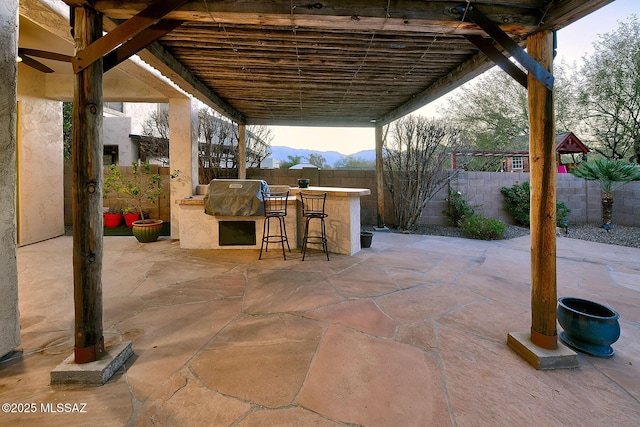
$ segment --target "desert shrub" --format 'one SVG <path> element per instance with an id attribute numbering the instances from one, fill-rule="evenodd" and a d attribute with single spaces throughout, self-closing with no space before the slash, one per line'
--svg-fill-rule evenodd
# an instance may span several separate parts
<path id="1" fill-rule="evenodd" d="M 460 225 L 466 237 L 485 240 L 498 240 L 504 238 L 506 226 L 504 222 L 500 220 L 492 218 L 488 218 L 480 214 L 474 214 L 463 219 Z"/>
<path id="2" fill-rule="evenodd" d="M 518 225 L 519 224 L 529 226 L 530 222 L 530 189 L 529 182 L 525 182 L 520 185 L 517 183 L 510 187 L 502 187 L 501 192 L 505 198 L 505 204 L 506 208 Z"/>
<path id="3" fill-rule="evenodd" d="M 408 115 L 390 124 L 388 137 L 384 137 L 383 155 L 384 175 L 384 183 L 390 194 L 396 227 L 407 230 L 416 228 L 426 204 L 435 194 L 456 176 L 457 170 L 449 171 L 451 152 L 457 150 L 462 143 L 461 133 L 454 125 L 441 120 L 429 119 L 423 116 Z"/>
<path id="4" fill-rule="evenodd" d="M 525 182 L 520 185 L 516 183 L 511 187 L 502 187 L 501 192 L 505 197 L 505 207 L 515 220 L 517 224 L 523 225 L 528 227 L 530 224 L 530 186 L 529 182 Z M 561 227 L 563 221 L 571 211 L 563 202 L 556 201 L 556 225 Z"/>
<path id="5" fill-rule="evenodd" d="M 561 227 L 563 226 L 563 222 L 571 211 L 571 209 L 566 206 L 563 202 L 556 201 L 556 226 Z"/>
<path id="6" fill-rule="evenodd" d="M 461 193 L 450 188 L 446 200 L 448 204 L 448 209 L 443 212 L 447 218 L 450 225 L 457 227 L 459 227 L 464 218 L 474 215 L 476 206 L 470 205 Z"/>

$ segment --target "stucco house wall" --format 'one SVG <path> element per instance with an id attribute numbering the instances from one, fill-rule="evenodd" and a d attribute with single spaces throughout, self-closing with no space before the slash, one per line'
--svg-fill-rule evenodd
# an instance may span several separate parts
<path id="1" fill-rule="evenodd" d="M 0 153 L 0 220 L 0 277 L 0 285 L 0 353 L 1 357 L 12 351 L 21 343 L 18 301 L 18 285 L 16 253 L 16 147 L 17 105 L 16 101 L 17 83 L 17 66 L 15 60 L 17 53 L 17 31 L 16 33 L 18 4 L 18 0 L 3 0 L 3 5 L 0 9 L 0 53 L 0 81 L 4 82 L 0 86 L 0 139 L 2 146 Z"/>
<path id="2" fill-rule="evenodd" d="M 167 109 L 169 104 L 145 103 L 125 103 L 123 114 L 131 118 L 130 134 L 143 135 L 143 123 L 150 117 L 152 113 L 157 111 L 161 108 Z"/>
<path id="3" fill-rule="evenodd" d="M 105 116 L 103 119 L 103 140 L 104 146 L 118 146 L 118 166 L 130 166 L 132 162 L 137 161 L 139 154 L 138 146 L 132 142 L 130 138 L 132 117 L 125 117 Z"/>
<path id="4" fill-rule="evenodd" d="M 63 147 L 62 122 L 62 102 L 43 99 L 40 94 L 44 93 L 46 83 L 44 74 L 19 64 L 18 93 L 18 224 L 17 243 L 21 246 L 64 235 Z"/>

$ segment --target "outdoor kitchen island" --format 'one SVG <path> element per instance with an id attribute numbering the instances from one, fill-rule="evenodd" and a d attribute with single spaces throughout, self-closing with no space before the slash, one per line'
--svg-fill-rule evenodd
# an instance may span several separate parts
<path id="1" fill-rule="evenodd" d="M 178 200 L 179 218 L 180 248 L 189 249 L 260 249 L 264 219 L 264 215 L 236 216 L 219 216 L 206 214 L 204 208 L 204 194 Z M 285 220 L 289 243 L 292 250 L 301 247 L 299 240 L 304 233 L 304 222 L 301 217 L 301 207 L 298 195 L 300 191 L 312 193 L 327 193 L 325 211 L 328 215 L 326 222 L 326 229 L 329 252 L 352 255 L 360 251 L 360 198 L 370 194 L 370 189 L 330 187 L 311 187 L 302 189 L 290 188 L 287 216 Z M 254 233 L 256 239 L 241 241 L 231 244 L 220 240 L 220 234 L 227 225 L 238 226 L 245 232 Z M 312 224 L 311 233 L 315 232 Z"/>

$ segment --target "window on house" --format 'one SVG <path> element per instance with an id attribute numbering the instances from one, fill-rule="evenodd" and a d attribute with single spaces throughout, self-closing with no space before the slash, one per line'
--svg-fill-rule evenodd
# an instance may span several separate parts
<path id="1" fill-rule="evenodd" d="M 512 169 L 514 170 L 523 169 L 523 158 L 521 157 L 513 157 L 512 162 Z"/>
<path id="2" fill-rule="evenodd" d="M 103 150 L 103 161 L 105 167 L 109 165 L 118 163 L 118 145 L 104 145 Z"/>
<path id="3" fill-rule="evenodd" d="M 106 108 L 120 112 L 123 112 L 123 102 L 105 102 L 104 105 L 105 109 Z"/>

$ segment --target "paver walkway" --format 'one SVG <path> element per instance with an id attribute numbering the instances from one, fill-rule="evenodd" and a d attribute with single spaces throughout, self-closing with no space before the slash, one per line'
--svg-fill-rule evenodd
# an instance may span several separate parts
<path id="1" fill-rule="evenodd" d="M 579 369 L 558 371 L 536 371 L 506 346 L 507 332 L 530 329 L 530 292 L 529 237 L 493 242 L 428 236 L 375 233 L 372 246 L 352 257 L 333 255 L 329 263 L 319 252 L 303 262 L 297 252 L 284 261 L 276 249 L 258 262 L 258 251 L 180 250 L 178 242 L 167 240 L 141 245 L 131 237 L 106 237 L 103 274 L 104 333 L 107 346 L 118 341 L 132 341 L 135 354 L 108 383 L 100 387 L 50 387 L 50 371 L 73 352 L 72 239 L 66 236 L 18 249 L 22 355 L 0 364 L 0 403 L 37 404 L 36 413 L 0 413 L 0 425 L 77 426 L 356 426 L 637 426 L 640 419 L 640 250 L 563 238 L 558 239 L 558 296 L 578 296 L 606 304 L 620 312 L 622 335 L 610 360 L 579 355 Z M 86 403 L 83 413 L 42 413 L 47 403 Z"/>

